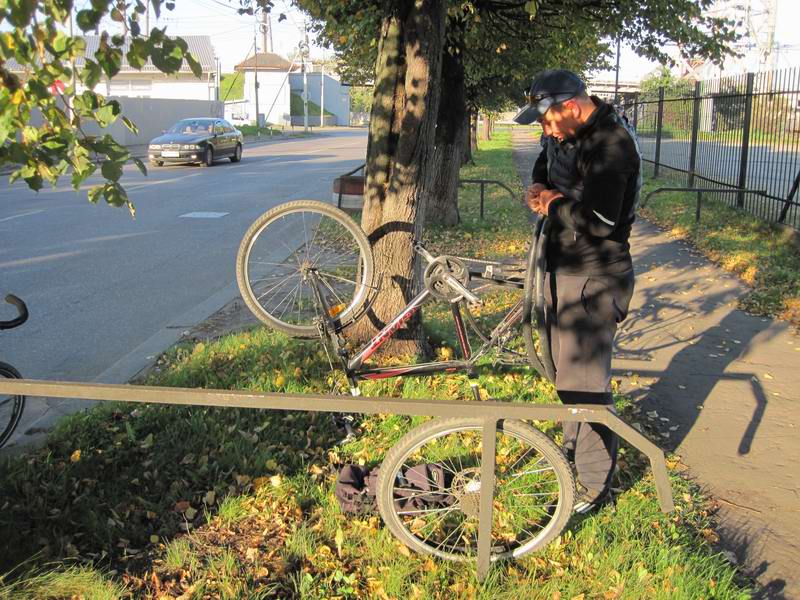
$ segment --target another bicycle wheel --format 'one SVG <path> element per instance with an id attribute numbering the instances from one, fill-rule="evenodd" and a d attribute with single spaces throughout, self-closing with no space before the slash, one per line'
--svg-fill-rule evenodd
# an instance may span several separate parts
<path id="1" fill-rule="evenodd" d="M 392 533 L 413 550 L 455 561 L 475 559 L 477 548 L 481 481 L 480 476 L 483 424 L 480 418 L 450 418 L 431 421 L 409 432 L 387 454 L 380 470 L 377 499 L 381 515 Z M 572 512 L 575 486 L 572 472 L 563 454 L 547 436 L 523 422 L 509 420 L 498 422 L 491 550 L 493 560 L 520 557 L 545 545 L 563 530 Z M 444 481 L 427 480 L 418 485 L 424 489 L 417 491 L 409 483 L 413 473 L 418 480 L 421 467 L 424 473 L 442 472 Z"/>
<path id="2" fill-rule="evenodd" d="M 24 408 L 25 400 L 25 396 L 0 394 L 0 448 L 4 445 L 12 435 L 18 424 Z M 20 373 L 13 367 L 5 363 L 0 362 L 0 377 L 8 379 L 22 379 Z"/>
<path id="3" fill-rule="evenodd" d="M 546 218 L 540 218 L 536 224 L 528 256 L 524 285 L 522 311 L 522 331 L 530 364 L 538 373 L 555 383 L 556 370 L 552 356 L 549 332 L 545 324 L 544 305 L 544 289 L 546 266 L 546 260 L 545 255 L 549 225 Z"/>
<path id="4" fill-rule="evenodd" d="M 300 200 L 279 205 L 257 219 L 244 236 L 237 255 L 236 271 L 239 288 L 248 307 L 263 323 L 295 337 L 314 337 L 319 334 L 316 322 L 319 309 L 310 278 L 313 271 L 320 283 L 332 317 L 342 326 L 353 319 L 367 298 L 372 285 L 373 258 L 367 237 L 358 225 L 344 212 L 321 201 Z"/>

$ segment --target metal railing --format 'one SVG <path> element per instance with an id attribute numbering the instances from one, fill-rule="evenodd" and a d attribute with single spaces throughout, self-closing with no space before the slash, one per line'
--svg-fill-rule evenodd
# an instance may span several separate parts
<path id="1" fill-rule="evenodd" d="M 800 178 L 800 69 L 753 73 L 707 81 L 681 82 L 667 89 L 662 87 L 655 92 L 638 94 L 624 106 L 637 131 L 645 160 L 653 165 L 653 176 L 658 177 L 664 168 L 685 178 L 687 188 L 697 186 L 698 180 L 709 187 L 738 188 L 742 192 L 731 198 L 729 204 L 765 220 L 800 229 L 800 204 L 796 199 L 796 183 Z M 765 193 L 751 193 L 750 190 L 763 190 Z"/>
<path id="2" fill-rule="evenodd" d="M 498 180 L 478 179 L 461 179 L 459 182 L 459 188 L 464 184 L 480 184 L 480 218 L 484 219 L 484 210 L 485 188 L 486 185 L 498 185 L 507 191 L 513 200 L 517 197 L 512 190 L 504 183 Z"/>
<path id="3" fill-rule="evenodd" d="M 491 543 L 492 503 L 495 481 L 495 436 L 499 420 L 509 419 L 599 423 L 605 425 L 648 457 L 653 474 L 661 510 L 669 513 L 674 507 L 663 451 L 638 431 L 623 421 L 608 407 L 593 405 L 539 405 L 492 401 L 477 402 L 469 401 L 427 400 L 378 397 L 374 398 L 325 395 L 307 395 L 229 390 L 217 390 L 49 381 L 0 379 L 0 393 L 25 396 L 215 407 L 282 410 L 301 410 L 325 412 L 347 412 L 367 414 L 385 413 L 411 416 L 462 417 L 467 414 L 484 420 L 481 466 L 481 481 L 485 483 L 480 489 L 479 531 L 477 561 L 478 577 L 485 577 L 491 565 Z"/>
<path id="4" fill-rule="evenodd" d="M 719 193 L 723 194 L 728 193 L 734 193 L 738 195 L 743 194 L 753 194 L 766 196 L 766 191 L 762 190 L 742 190 L 734 188 L 730 189 L 689 187 L 660 187 L 649 192 L 645 197 L 641 203 L 641 207 L 645 208 L 651 197 L 659 193 L 676 191 L 681 192 L 696 193 L 697 197 L 695 215 L 695 222 L 700 223 L 701 207 L 704 193 Z"/>

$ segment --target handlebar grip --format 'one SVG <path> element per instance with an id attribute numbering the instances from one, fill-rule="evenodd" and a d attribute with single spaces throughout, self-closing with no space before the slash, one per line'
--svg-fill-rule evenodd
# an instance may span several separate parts
<path id="1" fill-rule="evenodd" d="M 16 318 L 9 321 L 0 321 L 0 329 L 10 329 L 18 326 L 24 323 L 29 318 L 29 313 L 26 304 L 18 297 L 12 294 L 9 294 L 4 297 L 6 302 L 15 306 L 20 314 Z"/>

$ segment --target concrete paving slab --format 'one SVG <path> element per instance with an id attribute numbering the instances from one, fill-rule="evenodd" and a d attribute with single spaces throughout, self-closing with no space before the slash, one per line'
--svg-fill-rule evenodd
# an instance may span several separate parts
<path id="1" fill-rule="evenodd" d="M 737 562 L 762 585 L 761 598 L 800 598 L 800 497 L 797 462 L 800 452 L 800 340 L 787 322 L 751 316 L 736 308 L 737 300 L 748 291 L 746 285 L 705 258 L 696 248 L 667 234 L 649 222 L 639 218 L 631 238 L 637 282 L 630 313 L 618 332 L 613 368 L 623 390 L 635 402 L 642 420 L 656 426 L 659 445 L 680 455 L 692 474 L 718 502 L 721 545 L 735 554 Z M 530 130 L 513 129 L 514 160 L 526 185 L 539 147 Z"/>

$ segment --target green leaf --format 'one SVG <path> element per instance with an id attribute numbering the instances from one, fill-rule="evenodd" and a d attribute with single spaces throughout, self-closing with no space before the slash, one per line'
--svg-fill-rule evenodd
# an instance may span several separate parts
<path id="1" fill-rule="evenodd" d="M 112 160 L 106 159 L 101 166 L 101 172 L 104 178 L 110 181 L 117 182 L 123 173 L 122 164 Z"/>
<path id="2" fill-rule="evenodd" d="M 99 64 L 94 61 L 87 59 L 84 67 L 80 75 L 81 80 L 87 88 L 92 89 L 98 84 L 102 75 L 102 70 Z"/>
<path id="3" fill-rule="evenodd" d="M 186 53 L 184 57 L 186 60 L 193 74 L 198 78 L 202 78 L 202 67 L 198 61 L 194 57 L 191 53 Z"/>
<path id="4" fill-rule="evenodd" d="M 95 118 L 102 128 L 107 127 L 116 120 L 121 111 L 119 103 L 115 100 L 112 100 L 107 103 L 96 110 L 94 114 Z"/>
<path id="5" fill-rule="evenodd" d="M 147 176 L 147 168 L 143 161 L 135 157 L 132 157 L 132 160 L 137 167 L 143 175 Z"/>
<path id="6" fill-rule="evenodd" d="M 131 120 L 124 116 L 121 117 L 121 118 L 124 124 L 128 129 L 129 130 L 135 134 L 138 135 L 139 131 L 138 127 Z"/>
<path id="7" fill-rule="evenodd" d="M 90 188 L 87 193 L 87 196 L 90 201 L 91 202 L 96 204 L 100 198 L 104 191 L 105 186 L 101 185 L 97 185 Z"/>
<path id="8" fill-rule="evenodd" d="M 81 30 L 85 32 L 92 30 L 98 25 L 102 17 L 103 12 L 96 10 L 89 9 L 79 10 L 76 16 L 76 23 Z"/>

